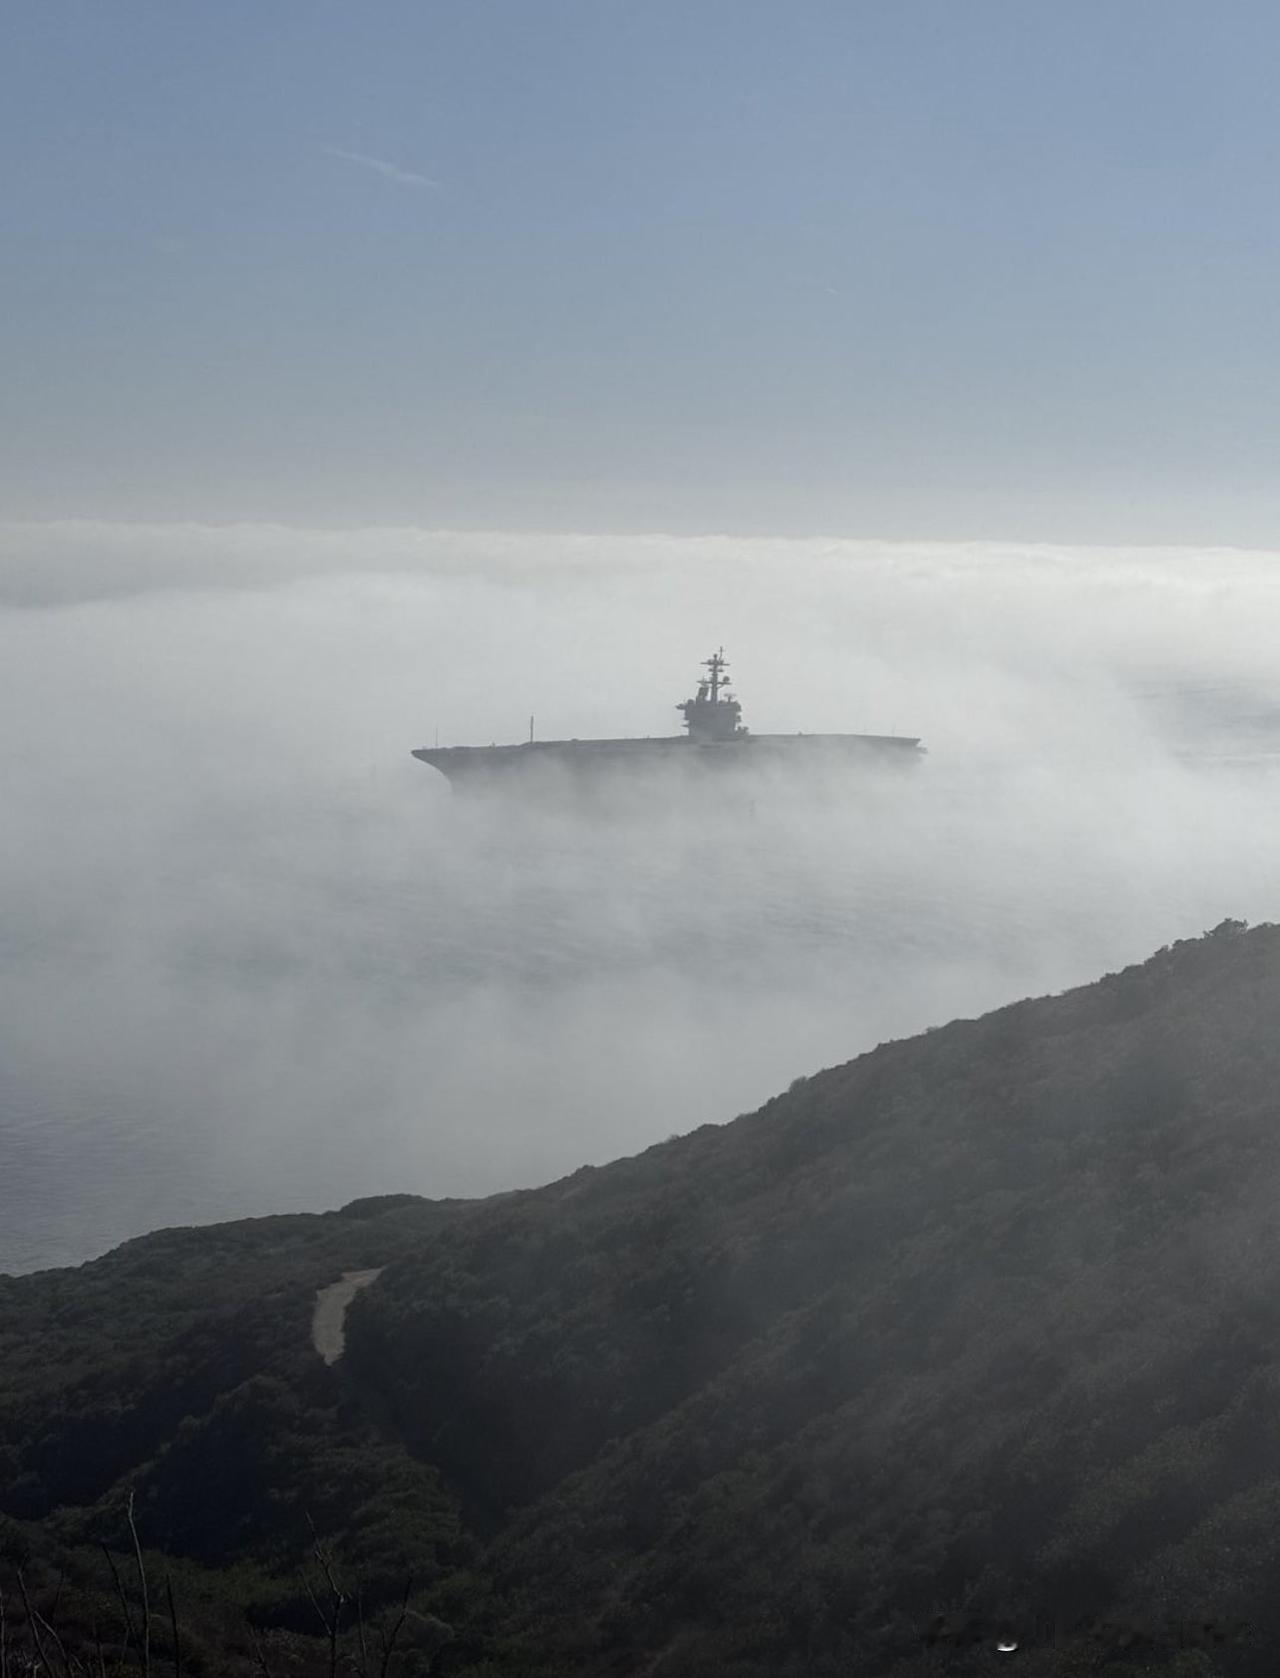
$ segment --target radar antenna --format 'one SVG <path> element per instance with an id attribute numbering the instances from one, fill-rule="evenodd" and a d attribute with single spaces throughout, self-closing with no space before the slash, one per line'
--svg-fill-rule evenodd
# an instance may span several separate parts
<path id="1" fill-rule="evenodd" d="M 704 661 L 704 666 L 710 671 L 709 684 L 711 704 L 717 703 L 721 685 L 727 687 L 726 673 L 729 668 L 721 647 L 711 657 Z"/>
<path id="2" fill-rule="evenodd" d="M 703 744 L 724 742 L 744 737 L 748 732 L 740 723 L 741 706 L 729 690 L 727 674 L 728 664 L 722 646 L 702 663 L 709 674 L 699 679 L 695 696 L 677 706 L 684 716 L 689 739 Z"/>

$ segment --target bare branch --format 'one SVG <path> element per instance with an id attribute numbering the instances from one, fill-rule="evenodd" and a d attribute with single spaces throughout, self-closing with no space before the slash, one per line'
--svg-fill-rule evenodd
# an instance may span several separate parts
<path id="1" fill-rule="evenodd" d="M 150 1614 L 147 1582 L 141 1547 L 134 1518 L 134 1492 L 130 1490 L 126 1510 L 128 1523 L 132 1537 L 140 1585 L 142 1605 L 142 1669 L 144 1678 L 150 1678 Z"/>
<path id="2" fill-rule="evenodd" d="M 56 1618 L 61 1601 L 65 1582 L 65 1572 L 60 1570 L 52 1604 L 47 1617 L 37 1609 L 32 1609 L 40 1623 L 52 1639 L 60 1656 L 65 1678 L 73 1678 L 73 1665 L 61 1638 L 56 1629 Z"/>
<path id="3" fill-rule="evenodd" d="M 309 1579 L 304 1570 L 299 1569 L 299 1577 L 314 1608 L 325 1632 L 329 1633 L 330 1625 L 329 1620 L 321 1606 Z"/>
<path id="4" fill-rule="evenodd" d="M 368 1655 L 363 1612 L 363 1592 L 362 1585 L 357 1584 L 355 1599 L 356 1607 L 358 1636 L 360 1655 L 360 1672 L 361 1678 L 368 1678 Z"/>
<path id="5" fill-rule="evenodd" d="M 173 1642 L 173 1654 L 174 1678 L 181 1678 L 181 1649 L 176 1611 L 170 1576 L 166 1572 L 165 1579 L 165 1585 Z"/>
<path id="6" fill-rule="evenodd" d="M 52 1622 L 37 1610 L 32 1608 L 37 1619 L 51 1637 L 60 1655 L 65 1678 L 73 1678 L 73 1671 L 71 1662 L 66 1649 Z M 55 1607 L 60 1595 L 60 1591 L 55 1598 Z"/>
<path id="7" fill-rule="evenodd" d="M 331 1617 L 327 1619 L 319 1609 L 319 1605 L 308 1581 L 307 1586 L 312 1601 L 326 1626 L 329 1638 L 329 1678 L 337 1678 L 337 1646 L 341 1623 L 342 1609 L 347 1599 L 337 1582 L 327 1553 L 319 1538 L 309 1511 L 305 1517 L 313 1542 L 313 1553 L 329 1589 L 331 1605 Z"/>
<path id="8" fill-rule="evenodd" d="M 411 1573 L 406 1579 L 404 1591 L 399 1614 L 391 1630 L 389 1636 L 380 1629 L 383 1651 L 379 1678 L 386 1678 L 397 1640 L 405 1621 L 414 1578 Z"/>
<path id="9" fill-rule="evenodd" d="M 28 1630 L 41 1667 L 48 1667 L 49 1663 L 46 1656 L 37 1621 L 28 1595 L 23 1569 L 16 1569 L 19 1588 L 27 1618 Z"/>
<path id="10" fill-rule="evenodd" d="M 135 1633 L 131 1609 L 113 1556 L 105 1543 L 101 1546 L 109 1565 L 116 1593 L 121 1605 L 125 1623 L 125 1636 L 117 1660 L 117 1665 L 122 1664 L 125 1656 L 133 1640 Z"/>

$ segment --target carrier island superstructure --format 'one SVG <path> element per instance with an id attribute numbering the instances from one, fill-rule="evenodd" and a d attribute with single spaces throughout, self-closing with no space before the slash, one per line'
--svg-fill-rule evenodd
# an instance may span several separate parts
<path id="1" fill-rule="evenodd" d="M 531 719 L 529 738 L 516 744 L 418 748 L 411 755 L 441 772 L 454 785 L 491 781 L 538 768 L 562 770 L 577 776 L 593 776 L 678 766 L 701 772 L 729 768 L 801 767 L 846 768 L 917 763 L 924 755 L 919 738 L 892 734 L 752 734 L 741 722 L 741 705 L 729 690 L 727 662 L 722 647 L 702 664 L 707 673 L 699 679 L 695 693 L 676 707 L 683 715 L 685 733 L 668 736 L 603 739 L 535 740 Z"/>

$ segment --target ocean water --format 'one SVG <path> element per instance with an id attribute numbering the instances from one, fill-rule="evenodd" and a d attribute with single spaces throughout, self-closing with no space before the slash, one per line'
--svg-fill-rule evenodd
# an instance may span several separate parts
<path id="1" fill-rule="evenodd" d="M 0 761 L 6 794 L 0 837 L 0 1272 L 76 1263 L 156 1227 L 334 1206 L 366 1193 L 471 1195 L 538 1183 L 752 1109 L 801 1075 L 946 1020 L 1086 981 L 1223 920 L 1280 918 L 1274 836 L 1280 828 L 1280 729 L 1274 689 L 1234 669 L 1235 624 L 1202 654 L 1199 617 L 1177 597 L 1160 629 L 1168 659 L 1076 658 L 1092 631 L 1075 623 L 1072 657 L 1055 661 L 1063 613 L 1043 605 L 1037 568 L 1015 575 L 1026 600 L 957 654 L 954 601 L 919 605 L 920 568 L 903 572 L 872 615 L 867 574 L 837 586 L 827 563 L 771 613 L 770 571 L 729 629 L 762 679 L 741 684 L 749 721 L 766 730 L 910 727 L 931 749 L 919 771 L 820 784 L 764 780 L 744 793 L 682 797 L 638 784 L 590 805 L 459 799 L 407 752 L 431 737 L 443 694 L 476 718 L 447 737 L 519 737 L 492 708 L 495 688 L 529 692 L 556 670 L 587 670 L 609 624 L 630 627 L 608 684 L 563 677 L 545 733 L 665 732 L 683 670 L 658 679 L 671 621 L 712 622 L 727 593 L 716 575 L 670 606 L 671 578 L 576 581 L 566 595 L 397 579 L 303 581 L 273 590 L 165 593 L 0 609 Z M 476 677 L 474 653 L 501 622 L 497 660 Z M 798 692 L 762 677 L 770 668 L 807 672 Z M 910 610 L 915 636 L 883 642 Z M 1135 583 L 1148 626 L 1154 583 Z M 826 652 L 816 673 L 803 662 L 814 640 Z"/>
<path id="2" fill-rule="evenodd" d="M 99 930 L 97 944 L 57 926 L 5 948 L 6 1044 L 1 1077 L 0 1270 L 77 1262 L 149 1227 L 333 1205 L 365 1193 L 471 1194 L 538 1182 L 752 1108 L 796 1077 L 926 1026 L 1097 976 L 1176 938 L 1275 903 L 1269 850 L 1280 819 L 1280 775 L 1263 760 L 1169 765 L 1140 792 L 1122 776 L 1081 786 L 997 767 L 936 762 L 822 798 L 776 784 L 750 804 L 579 813 L 452 800 L 415 771 L 308 810 L 292 840 L 282 831 L 221 860 L 220 875 L 152 882 L 146 928 Z"/>

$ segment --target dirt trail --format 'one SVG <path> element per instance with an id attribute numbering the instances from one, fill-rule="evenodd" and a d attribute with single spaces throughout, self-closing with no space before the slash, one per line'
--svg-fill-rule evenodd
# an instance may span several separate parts
<path id="1" fill-rule="evenodd" d="M 333 1364 L 342 1355 L 345 1344 L 345 1320 L 348 1307 L 358 1291 L 373 1282 L 382 1273 L 379 1268 L 345 1272 L 339 1281 L 317 1292 L 312 1324 L 312 1339 L 316 1350 L 326 1364 Z"/>

